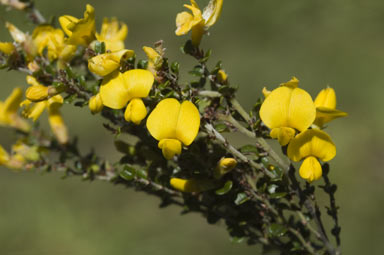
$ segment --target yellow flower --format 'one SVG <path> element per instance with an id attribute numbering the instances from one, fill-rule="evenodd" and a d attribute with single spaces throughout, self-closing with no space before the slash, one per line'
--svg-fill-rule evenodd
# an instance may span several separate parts
<path id="1" fill-rule="evenodd" d="M 314 124 L 321 128 L 322 127 L 327 123 L 337 118 L 347 116 L 347 113 L 341 111 L 336 109 L 336 94 L 333 88 L 328 87 L 328 88 L 321 90 L 317 96 L 314 102 L 314 103 L 316 107 L 316 118 Z"/>
<path id="2" fill-rule="evenodd" d="M 146 70 L 138 69 L 134 69 L 123 73 L 117 71 L 104 78 L 100 90 L 100 95 L 104 105 L 113 109 L 123 109 L 127 104 L 129 102 L 125 112 L 125 119 L 138 125 L 147 114 L 146 108 L 141 98 L 147 97 L 152 87 L 154 80 L 152 73 Z"/>
<path id="3" fill-rule="evenodd" d="M 15 88 L 12 92 L 10 96 L 3 102 L 0 101 L 0 125 L 6 126 L 10 126 L 16 128 L 25 132 L 28 132 L 30 129 L 30 125 L 23 119 L 19 116 L 17 112 L 19 108 L 19 106 L 22 100 L 23 93 L 21 89 L 19 88 Z"/>
<path id="4" fill-rule="evenodd" d="M 217 179 L 219 179 L 226 174 L 231 171 L 236 167 L 237 163 L 237 161 L 233 158 L 222 158 L 218 163 L 216 168 L 214 172 L 214 177 Z"/>
<path id="5" fill-rule="evenodd" d="M 323 160 L 321 161 L 326 162 L 334 158 L 336 154 L 336 148 L 329 135 L 322 130 L 314 129 L 308 129 L 295 137 L 288 145 L 287 154 L 290 159 L 297 162 L 304 159 L 299 171 L 300 176 L 305 179 L 309 182 L 319 179 L 322 175 L 322 169 L 318 159 Z"/>
<path id="6" fill-rule="evenodd" d="M 86 46 L 95 39 L 95 16 L 94 9 L 91 5 L 87 4 L 86 6 L 86 10 L 84 13 L 84 18 L 78 19 L 70 15 L 66 15 L 59 17 L 59 22 L 66 35 L 68 36 L 68 44 L 77 45 L 82 45 Z"/>
<path id="7" fill-rule="evenodd" d="M 175 178 L 171 178 L 170 183 L 170 184 L 173 188 L 182 192 L 190 193 L 208 191 L 206 190 L 214 189 L 216 186 L 214 182 L 210 180 L 200 180 L 192 179 L 186 180 L 188 179 Z"/>
<path id="8" fill-rule="evenodd" d="M 220 69 L 217 74 L 218 81 L 221 83 L 226 83 L 228 78 L 228 76 L 226 72 L 222 69 Z"/>
<path id="9" fill-rule="evenodd" d="M 0 166 L 2 165 L 6 165 L 9 160 L 9 158 L 10 158 L 8 153 L 0 144 Z"/>
<path id="10" fill-rule="evenodd" d="M 52 131 L 60 143 L 64 144 L 68 142 L 68 133 L 61 114 L 59 110 L 63 103 L 63 99 L 61 95 L 56 95 L 46 100 L 34 103 L 27 99 L 20 104 L 25 107 L 23 113 L 27 118 L 31 118 L 34 122 L 39 118 L 46 108 L 48 112 L 48 117 L 50 126 Z"/>
<path id="11" fill-rule="evenodd" d="M 76 46 L 66 44 L 63 31 L 60 29 L 56 29 L 49 25 L 40 25 L 34 29 L 32 35 L 32 39 L 37 49 L 38 55 L 43 55 L 44 50 L 47 49 L 47 58 L 51 61 L 58 59 L 63 63 L 69 61 L 74 55 L 76 50 Z"/>
<path id="12" fill-rule="evenodd" d="M 12 54 L 15 50 L 15 45 L 14 47 L 13 43 L 7 42 L 0 42 L 0 52 L 2 52 L 7 55 L 8 55 Z"/>
<path id="13" fill-rule="evenodd" d="M 191 5 L 185 5 L 183 6 L 191 10 L 192 14 L 186 12 L 182 12 L 177 15 L 176 20 L 176 24 L 177 28 L 175 33 L 179 36 L 187 34 L 192 29 L 192 41 L 193 45 L 198 46 L 204 33 L 208 30 L 209 27 L 215 24 L 221 13 L 222 8 L 223 0 L 211 0 L 207 6 L 202 13 L 197 4 L 195 0 L 191 0 Z"/>
<path id="14" fill-rule="evenodd" d="M 105 76 L 111 73 L 120 67 L 121 61 L 125 59 L 127 59 L 133 56 L 134 56 L 134 51 L 130 50 L 127 50 L 123 49 L 125 50 L 120 50 L 116 52 L 108 53 L 101 54 L 91 58 L 88 61 L 88 67 L 90 71 L 100 76 Z"/>
<path id="15" fill-rule="evenodd" d="M 102 111 L 103 107 L 103 103 L 100 94 L 98 93 L 90 98 L 89 103 L 89 109 L 91 110 L 92 114 L 95 114 Z"/>
<path id="16" fill-rule="evenodd" d="M 45 86 L 41 84 L 37 81 L 35 77 L 28 75 L 26 78 L 27 83 L 31 85 L 26 91 L 26 98 L 29 100 L 33 102 L 37 102 L 41 101 L 46 100 L 50 97 L 54 96 L 54 95 L 58 94 L 58 91 L 52 86 Z"/>
<path id="17" fill-rule="evenodd" d="M 296 130 L 301 132 L 307 129 L 312 124 L 315 119 L 316 111 L 314 104 L 310 95 L 305 91 L 297 87 L 296 79 L 295 78 L 290 81 L 281 85 L 280 87 L 272 91 L 265 99 L 260 110 L 260 116 L 265 125 L 271 129 L 270 136 L 273 138 L 277 139 L 282 146 L 287 145 L 291 139 L 295 136 Z"/>
<path id="18" fill-rule="evenodd" d="M 163 60 L 162 55 L 161 55 L 154 49 L 150 47 L 144 46 L 143 49 L 148 58 L 148 65 L 147 69 L 155 76 L 157 75 L 157 71 L 161 66 L 163 62 Z"/>
<path id="19" fill-rule="evenodd" d="M 6 22 L 6 27 L 10 33 L 14 41 L 18 43 L 22 43 L 26 41 L 27 39 L 27 37 L 25 33 L 20 30 L 15 26 L 12 24 L 8 22 Z"/>
<path id="20" fill-rule="evenodd" d="M 126 24 L 124 23 L 120 23 L 120 29 L 119 27 L 119 23 L 116 18 L 111 18 L 111 20 L 107 19 L 109 18 L 104 18 L 103 21 L 101 30 L 100 34 L 96 32 L 96 37 L 98 41 L 106 43 L 105 44 L 106 50 L 109 51 L 113 52 L 117 51 L 122 50 L 125 48 L 124 41 L 126 37 L 128 32 L 128 28 Z"/>
<path id="21" fill-rule="evenodd" d="M 193 103 L 189 101 L 184 101 L 181 105 L 177 99 L 170 98 L 160 101 L 158 104 L 148 117 L 147 122 L 147 128 L 149 132 L 155 139 L 159 141 L 158 147 L 161 149 L 163 154 L 166 159 L 172 159 L 177 154 L 181 154 L 182 143 L 186 146 L 190 145 L 196 137 L 199 131 L 200 121 L 199 111 Z"/>

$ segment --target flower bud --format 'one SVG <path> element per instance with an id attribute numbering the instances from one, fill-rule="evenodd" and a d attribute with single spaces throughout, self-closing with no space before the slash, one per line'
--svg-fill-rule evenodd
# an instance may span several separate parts
<path id="1" fill-rule="evenodd" d="M 8 55 L 12 54 L 15 50 L 15 46 L 12 43 L 8 42 L 0 42 L 0 52 L 2 52 L 7 55 Z"/>
<path id="2" fill-rule="evenodd" d="M 170 183 L 170 184 L 173 188 L 182 192 L 192 193 L 195 192 L 201 192 L 209 190 L 216 188 L 217 185 L 211 180 L 202 180 L 190 179 L 190 180 L 178 178 L 171 178 Z"/>
<path id="3" fill-rule="evenodd" d="M 48 99 L 48 94 L 49 96 L 48 90 L 49 92 L 49 87 L 41 85 L 37 85 L 35 86 L 30 86 L 26 91 L 26 98 L 31 101 L 33 102 L 37 102 L 42 101 Z"/>
<path id="4" fill-rule="evenodd" d="M 222 158 L 218 163 L 216 168 L 214 172 L 214 177 L 217 179 L 219 179 L 226 174 L 235 168 L 237 164 L 237 161 L 233 158 Z"/>
<path id="5" fill-rule="evenodd" d="M 99 93 L 96 95 L 91 97 L 89 101 L 89 108 L 93 114 L 95 114 L 101 112 L 103 108 L 103 103 L 100 95 Z"/>
<path id="6" fill-rule="evenodd" d="M 129 103 L 126 109 L 124 116 L 126 121 L 132 121 L 134 124 L 139 125 L 141 121 L 145 118 L 147 114 L 147 110 L 143 102 L 140 98 L 133 98 Z"/>
<path id="7" fill-rule="evenodd" d="M 218 81 L 221 83 L 226 83 L 228 78 L 228 76 L 224 70 L 220 69 L 217 74 Z"/>

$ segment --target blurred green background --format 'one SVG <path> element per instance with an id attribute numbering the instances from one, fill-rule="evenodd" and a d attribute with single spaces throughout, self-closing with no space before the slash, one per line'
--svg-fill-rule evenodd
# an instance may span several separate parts
<path id="1" fill-rule="evenodd" d="M 349 117 L 332 122 L 328 130 L 337 146 L 338 155 L 331 163 L 331 177 L 338 185 L 337 200 L 340 206 L 343 250 L 344 254 L 382 254 L 384 230 L 384 199 L 383 192 L 384 174 L 383 95 L 384 87 L 384 1 L 378 0 L 359 1 L 355 0 L 313 0 L 235 1 L 226 0 L 220 20 L 210 31 L 211 35 L 203 40 L 203 48 L 213 48 L 212 66 L 221 58 L 232 84 L 239 85 L 238 97 L 248 110 L 261 94 L 262 87 L 267 85 L 271 89 L 295 75 L 301 81 L 300 86 L 306 89 L 314 96 L 327 85 L 335 87 L 338 97 L 338 108 L 349 113 Z M 159 200 L 137 192 L 101 182 L 87 183 L 75 178 L 61 180 L 59 174 L 15 173 L 1 167 L 0 172 L 0 254 L 20 255 L 71 254 L 210 254 L 259 254 L 259 247 L 248 247 L 244 244 L 231 244 L 223 223 L 216 226 L 208 225 L 201 216 L 193 214 L 181 216 L 179 208 L 158 209 Z M 73 0 L 60 1 L 36 0 L 36 5 L 46 17 L 66 14 L 81 17 L 87 2 L 95 7 L 99 29 L 103 17 L 115 16 L 129 25 L 129 32 L 125 47 L 135 50 L 140 58 L 145 58 L 141 48 L 163 38 L 169 59 L 179 61 L 184 69 L 189 70 L 194 63 L 188 57 L 181 54 L 179 48 L 187 38 L 174 36 L 176 14 L 183 10 L 182 4 L 187 0 L 123 0 L 95 1 Z M 102 119 L 98 116 L 92 117 L 87 110 L 66 106 L 64 112 L 71 134 L 78 134 L 81 138 L 81 147 L 84 153 L 93 147 L 103 156 L 115 161 L 121 156 L 113 151 L 113 137 L 101 127 Z M 2 70 L 1 75 L 0 99 L 4 99 L 16 85 L 26 87 L 25 75 Z M 0 8 L 0 28 L 7 21 L 11 21 L 23 29 L 32 31 L 33 27 L 22 14 Z M 9 149 L 15 136 L 12 131 L 1 127 L 0 144 Z M 7 41 L 11 38 L 3 27 L 0 31 L 0 41 Z M 199 0 L 201 8 L 209 1 Z M 46 123 L 46 119 L 41 117 L 42 123 Z"/>

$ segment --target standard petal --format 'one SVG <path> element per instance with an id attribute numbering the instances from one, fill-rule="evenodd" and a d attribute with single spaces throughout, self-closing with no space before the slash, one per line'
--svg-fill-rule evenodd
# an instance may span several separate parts
<path id="1" fill-rule="evenodd" d="M 68 39 L 68 43 L 71 44 L 78 45 L 82 45 L 86 46 L 87 45 L 95 39 L 95 13 L 94 9 L 91 5 L 87 4 L 86 6 L 86 10 L 84 13 L 84 18 L 79 20 L 76 22 L 69 23 L 66 28 L 72 32 L 69 38 Z"/>
<path id="2" fill-rule="evenodd" d="M 180 141 L 176 139 L 163 139 L 159 142 L 158 147 L 162 149 L 162 153 L 164 157 L 168 160 L 172 159 L 175 155 L 177 155 L 181 154 L 182 146 Z"/>
<path id="3" fill-rule="evenodd" d="M 137 98 L 133 98 L 129 103 L 125 111 L 124 118 L 125 116 L 125 120 L 129 122 L 130 121 L 136 124 L 137 125 L 139 125 L 141 121 L 145 118 L 147 114 L 147 110 L 142 100 Z"/>
<path id="4" fill-rule="evenodd" d="M 104 105 L 113 109 L 121 109 L 126 106 L 129 99 L 128 89 L 124 81 L 123 76 L 119 71 L 117 71 L 104 78 L 99 92 Z"/>
<path id="5" fill-rule="evenodd" d="M 63 30 L 67 36 L 71 36 L 72 35 L 72 31 L 68 29 L 68 26 L 69 24 L 78 22 L 78 19 L 72 16 L 68 15 L 64 15 L 64 16 L 59 17 L 59 22 Z"/>
<path id="6" fill-rule="evenodd" d="M 208 5 L 208 6 L 204 8 L 202 16 L 205 22 L 205 26 L 208 27 L 209 27 L 215 24 L 217 20 L 220 16 L 222 10 L 223 0 L 211 0 Z"/>
<path id="7" fill-rule="evenodd" d="M 331 160 L 336 154 L 336 148 L 329 135 L 322 130 L 314 129 L 308 129 L 295 137 L 288 145 L 287 154 L 290 159 L 294 161 L 299 161 L 303 158 L 310 156 L 313 156 L 318 158 L 325 162 Z"/>
<path id="8" fill-rule="evenodd" d="M 175 32 L 177 36 L 184 35 L 188 33 L 191 29 L 193 25 L 193 17 L 190 13 L 186 12 L 180 12 L 182 13 L 178 13 L 176 17 L 176 24 L 177 28 Z"/>
<path id="9" fill-rule="evenodd" d="M 336 107 L 336 97 L 335 90 L 332 88 L 328 87 L 328 88 L 321 90 L 317 96 L 314 102 L 315 106 L 318 107 L 323 107 L 333 109 L 337 108 Z"/>
<path id="10" fill-rule="evenodd" d="M 200 117 L 199 112 L 196 106 L 192 102 L 188 101 L 184 101 L 181 105 L 177 123 L 176 130 L 176 138 L 180 140 L 183 144 L 187 146 L 191 144 L 196 137 L 198 133 L 200 125 Z"/>
<path id="11" fill-rule="evenodd" d="M 315 119 L 316 115 L 316 109 L 312 100 L 311 96 L 304 90 L 299 88 L 294 88 L 292 92 L 290 99 L 288 113 L 287 111 L 288 125 L 286 126 L 294 128 L 300 131 L 304 131 L 306 129 L 312 124 Z"/>
<path id="12" fill-rule="evenodd" d="M 289 79 L 289 81 L 285 83 L 281 83 L 280 86 L 285 86 L 293 89 L 298 87 L 299 81 L 296 77 L 292 77 L 290 81 Z"/>
<path id="13" fill-rule="evenodd" d="M 163 139 L 169 139 L 176 138 L 176 126 L 177 126 L 180 109 L 180 104 L 177 99 L 169 98 L 161 101 L 158 104 L 148 117 L 146 125 L 149 132 L 155 139 L 159 141 Z"/>
<path id="14" fill-rule="evenodd" d="M 309 157 L 307 157 L 303 162 L 299 170 L 299 173 L 301 177 L 309 182 L 311 182 L 319 179 L 322 175 L 322 170 L 321 166 L 319 162 L 315 157 L 311 156 Z"/>
<path id="15" fill-rule="evenodd" d="M 143 98 L 147 97 L 151 89 L 154 82 L 154 77 L 152 73 L 150 71 L 141 69 L 134 69 L 128 71 L 123 74 L 123 78 L 128 89 L 129 99 L 129 100 L 133 98 Z"/>
<path id="16" fill-rule="evenodd" d="M 265 124 L 267 126 L 271 129 L 279 127 L 288 126 L 288 113 L 291 96 L 293 90 L 287 87 L 279 87 L 271 92 L 267 98 L 266 97 L 260 109 L 260 115 L 261 119 Z"/>

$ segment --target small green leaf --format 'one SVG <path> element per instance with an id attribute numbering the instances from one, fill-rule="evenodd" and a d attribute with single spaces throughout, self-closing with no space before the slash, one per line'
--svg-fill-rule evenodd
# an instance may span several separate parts
<path id="1" fill-rule="evenodd" d="M 175 61 L 176 62 L 172 62 L 171 65 L 171 71 L 176 74 L 180 74 L 179 73 L 180 64 L 179 63 Z"/>
<path id="2" fill-rule="evenodd" d="M 145 179 L 147 179 L 147 172 L 146 171 L 142 169 L 138 169 L 136 172 L 138 177 Z"/>
<path id="3" fill-rule="evenodd" d="M 243 242 L 245 239 L 244 237 L 231 237 L 231 242 L 235 244 L 239 244 Z"/>
<path id="4" fill-rule="evenodd" d="M 97 54 L 101 54 L 105 53 L 105 43 L 103 42 L 96 41 L 95 46 L 95 51 Z"/>
<path id="5" fill-rule="evenodd" d="M 271 198 L 278 199 L 286 196 L 288 194 L 285 192 L 277 192 L 275 193 L 270 195 Z"/>
<path id="6" fill-rule="evenodd" d="M 146 60 L 139 60 L 137 64 L 137 68 L 140 69 L 147 69 L 148 63 L 148 61 Z"/>
<path id="7" fill-rule="evenodd" d="M 276 191 L 278 187 L 278 185 L 274 184 L 272 184 L 268 186 L 268 191 L 270 194 L 274 194 Z"/>
<path id="8" fill-rule="evenodd" d="M 258 150 L 256 146 L 252 145 L 245 145 L 241 147 L 240 150 L 243 153 L 253 153 L 258 154 Z"/>
<path id="9" fill-rule="evenodd" d="M 240 205 L 244 203 L 249 200 L 249 197 L 244 193 L 238 193 L 236 198 L 234 202 L 235 202 L 236 205 Z"/>
<path id="10" fill-rule="evenodd" d="M 287 232 L 287 228 L 285 226 L 275 223 L 274 223 L 270 225 L 268 229 L 268 232 L 271 237 L 281 237 Z"/>
<path id="11" fill-rule="evenodd" d="M 228 129 L 227 125 L 226 125 L 222 123 L 218 123 L 220 124 L 216 124 L 215 127 L 216 130 L 221 133 L 227 131 L 228 131 Z"/>
<path id="12" fill-rule="evenodd" d="M 232 181 L 228 180 L 224 185 L 223 187 L 215 191 L 216 194 L 219 195 L 223 195 L 227 193 L 232 189 L 233 183 Z"/>
<path id="13" fill-rule="evenodd" d="M 123 170 L 119 173 L 120 177 L 124 179 L 125 180 L 129 181 L 133 179 L 134 178 L 136 174 L 136 170 L 133 168 L 129 166 L 125 166 Z"/>

